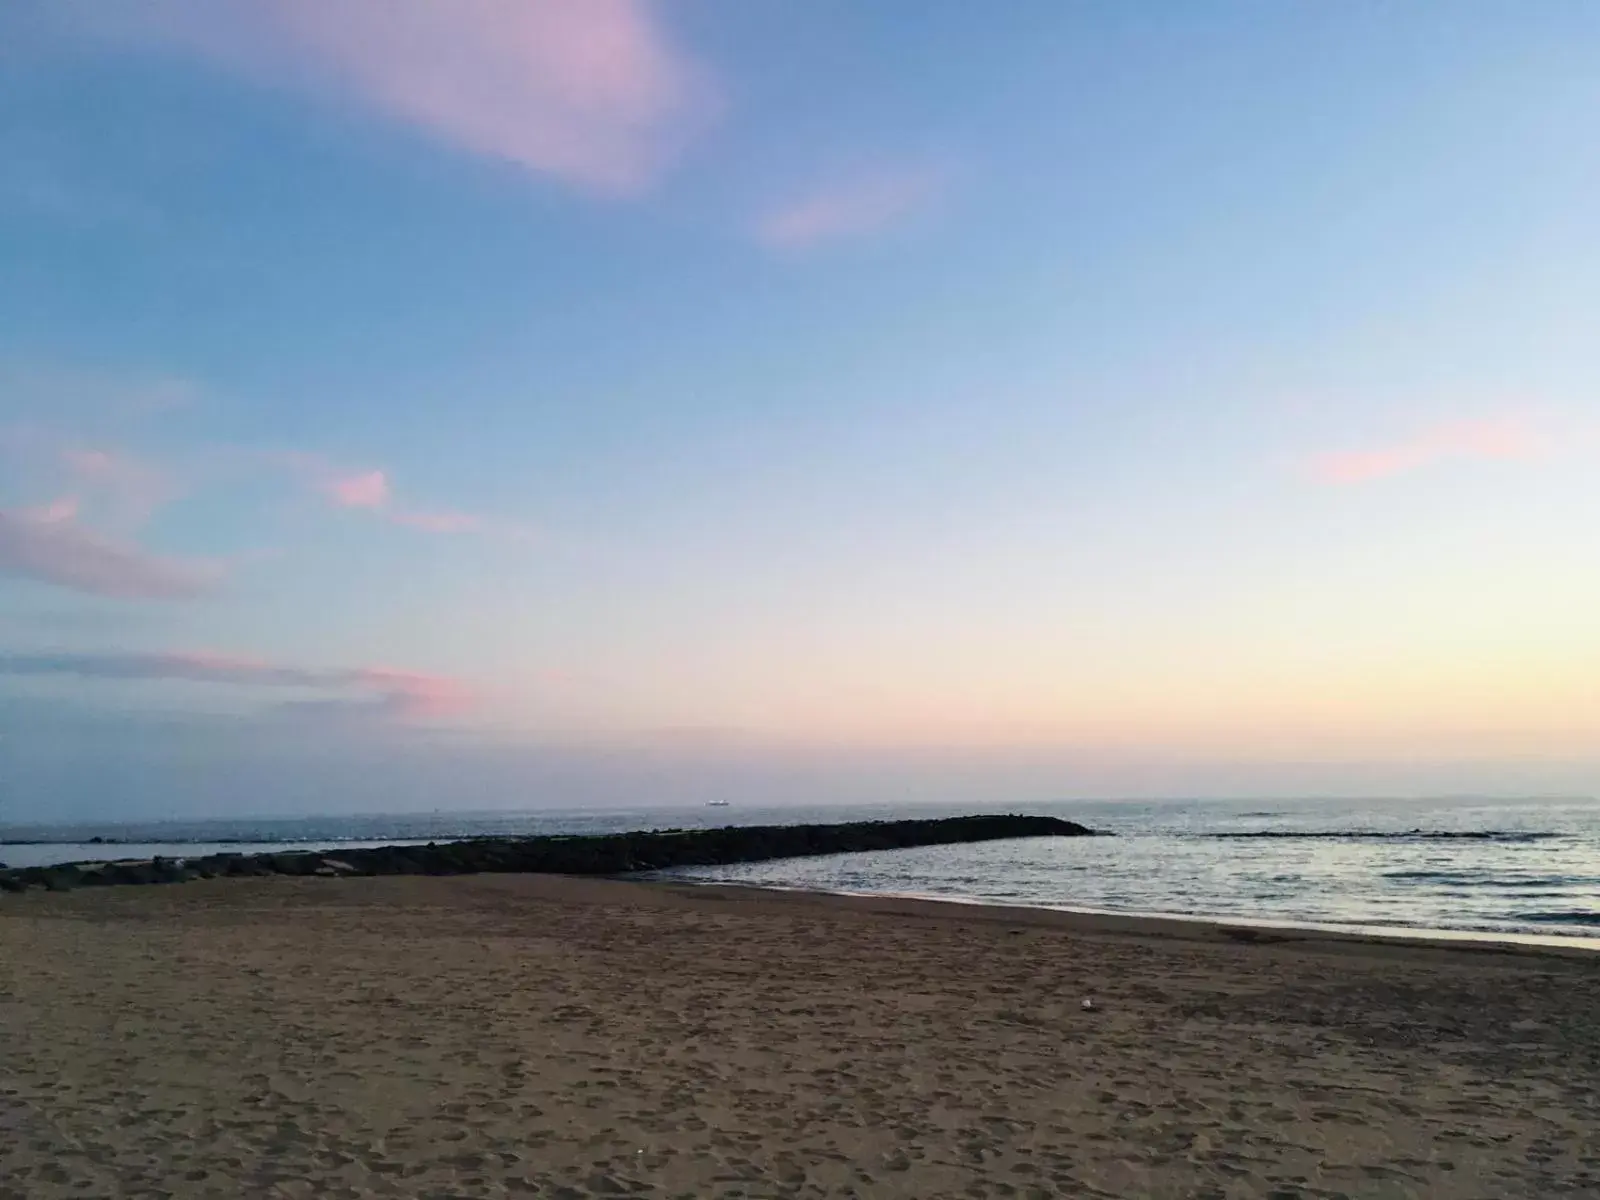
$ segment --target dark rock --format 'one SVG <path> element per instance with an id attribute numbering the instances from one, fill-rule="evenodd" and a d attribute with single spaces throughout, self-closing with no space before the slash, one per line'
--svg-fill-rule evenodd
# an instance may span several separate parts
<path id="1" fill-rule="evenodd" d="M 153 884 L 160 881 L 159 871 L 152 862 L 136 861 L 125 861 L 105 864 L 100 870 L 107 884 L 130 885 L 144 885 Z"/>
<path id="2" fill-rule="evenodd" d="M 802 826 L 728 827 L 722 829 L 633 833 L 587 837 L 562 836 L 472 839 L 454 843 L 343 850 L 339 859 L 355 874 L 446 874 L 492 872 L 529 872 L 588 875 L 616 875 L 691 866 L 717 865 L 839 853 L 1038 836 L 1085 836 L 1093 832 L 1075 823 L 1054 818 L 1010 815 Z"/>
<path id="3" fill-rule="evenodd" d="M 0 888 L 16 891 L 31 885 L 59 889 L 80 885 L 167 883 L 212 876 L 454 874 L 497 872 L 612 876 L 693 866 L 708 866 L 853 852 L 1043 836 L 1089 836 L 1093 831 L 1073 822 L 1050 817 L 1018 815 L 983 815 L 962 817 L 817 825 L 726 827 L 718 829 L 640 832 L 596 836 L 489 837 L 423 845 L 341 849 L 337 858 L 306 851 L 245 855 L 230 852 L 191 860 L 156 858 L 147 862 L 125 861 L 90 866 L 73 865 L 0 872 Z"/>
<path id="4" fill-rule="evenodd" d="M 69 891 L 78 884 L 83 873 L 78 867 L 69 864 L 44 868 L 41 881 L 46 889 L 52 891 Z"/>
<path id="5" fill-rule="evenodd" d="M 273 873 L 288 875 L 306 875 L 313 874 L 322 861 L 317 855 L 302 851 L 261 856 L 271 863 Z"/>
<path id="6" fill-rule="evenodd" d="M 175 859 L 156 858 L 151 865 L 157 882 L 166 883 L 188 882 L 194 875 L 188 868 L 184 859 Z"/>

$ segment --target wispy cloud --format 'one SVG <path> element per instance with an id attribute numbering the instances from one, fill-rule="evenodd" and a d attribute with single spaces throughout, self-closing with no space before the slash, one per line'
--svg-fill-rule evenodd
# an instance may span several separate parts
<path id="1" fill-rule="evenodd" d="M 78 502 L 66 498 L 39 509 L 0 510 L 0 574 L 26 578 L 98 596 L 118 599 L 178 600 L 199 596 L 213 589 L 221 574 L 213 565 L 158 556 L 134 544 L 110 539 L 83 527 L 77 520 Z"/>
<path id="2" fill-rule="evenodd" d="M 5 521 L 0 573 L 28 577 L 99 595 L 123 598 L 181 598 L 213 589 L 225 570 L 254 556 L 236 553 L 226 561 L 185 562 L 142 550 L 140 531 L 168 504 L 195 490 L 204 494 L 266 469 L 286 475 L 299 488 L 328 505 L 418 533 L 440 536 L 474 535 L 521 543 L 534 541 L 533 531 L 517 523 L 445 506 L 415 506 L 402 502 L 391 473 L 381 467 L 344 465 L 316 453 L 267 451 L 221 446 L 189 447 L 179 466 L 157 462 L 105 438 L 27 422 L 0 425 L 0 511 Z M 175 385 L 156 389 L 160 397 L 186 393 Z M 0 398 L 7 377 L 0 364 Z"/>
<path id="3" fill-rule="evenodd" d="M 76 490 L 87 496 L 104 520 L 120 528 L 137 527 L 149 519 L 157 510 L 177 497 L 181 490 L 171 473 L 124 451 L 74 446 L 61 451 L 62 460 Z"/>
<path id="4" fill-rule="evenodd" d="M 619 195 L 638 191 L 657 177 L 716 109 L 712 86 L 668 33 L 656 0 L 154 0 L 129 12 L 120 5 L 80 5 L 91 26 L 105 32 L 151 38 L 273 84 L 342 93 L 445 144 L 556 176 L 586 190 Z"/>
<path id="5" fill-rule="evenodd" d="M 40 423 L 19 422 L 0 425 L 0 481 L 25 490 L 74 493 L 83 501 L 84 510 L 97 518 L 113 518 L 116 525 L 132 527 L 143 523 L 160 508 L 180 496 L 185 489 L 172 471 L 113 443 L 114 439 L 87 436 Z M 75 423 L 92 427 L 103 422 L 84 421 Z M 5 389 L 0 377 L 0 393 Z"/>
<path id="6" fill-rule="evenodd" d="M 463 682 L 454 678 L 383 667 L 367 667 L 352 672 L 352 681 L 356 686 L 371 689 L 377 693 L 376 704 L 384 713 L 406 719 L 431 719 L 457 715 L 473 707 L 476 698 L 471 689 Z"/>
<path id="7" fill-rule="evenodd" d="M 86 526 L 120 538 L 129 538 L 160 510 L 181 496 L 187 487 L 171 469 L 101 439 L 87 440 L 44 425 L 21 423 L 0 426 L 0 485 L 11 495 L 0 497 L 0 503 L 10 500 L 36 501 L 40 495 L 61 497 L 56 504 L 71 504 L 74 513 Z"/>
<path id="8" fill-rule="evenodd" d="M 1446 423 L 1423 431 L 1408 440 L 1390 445 L 1315 455 L 1309 462 L 1310 475 L 1318 481 L 1330 485 L 1356 484 L 1413 471 L 1448 459 L 1523 460 L 1539 458 L 1551 450 L 1551 440 L 1520 417 Z"/>
<path id="9" fill-rule="evenodd" d="M 754 228 L 757 240 L 771 248 L 789 250 L 808 247 L 822 242 L 871 234 L 903 221 L 933 199 L 941 184 L 941 176 L 930 170 L 900 170 L 876 172 L 826 184 L 775 207 L 761 217 Z"/>
<path id="10" fill-rule="evenodd" d="M 393 484 L 387 471 L 380 469 L 349 469 L 336 466 L 314 454 L 294 453 L 274 456 L 272 460 L 285 465 L 307 483 L 309 487 L 336 507 L 366 511 L 393 525 L 436 535 L 485 534 L 503 534 L 522 541 L 528 534 L 519 527 L 476 514 L 451 509 L 415 509 L 397 502 Z"/>
<path id="11" fill-rule="evenodd" d="M 213 589 L 223 576 L 220 563 L 168 558 L 139 546 L 134 534 L 183 490 L 170 472 L 122 449 L 80 442 L 37 426 L 16 425 L 0 428 L 1 476 L 25 499 L 54 495 L 48 503 L 0 508 L 0 573 L 109 598 L 133 600 L 175 600 L 196 597 Z"/>
<path id="12" fill-rule="evenodd" d="M 382 509 L 388 504 L 390 497 L 390 487 L 385 471 L 373 470 L 351 475 L 332 478 L 323 485 L 324 492 L 334 503 L 342 507 L 374 509 Z"/>
<path id="13" fill-rule="evenodd" d="M 259 659 L 197 652 L 136 653 L 134 652 L 0 654 L 0 675 L 27 676 L 63 675 L 101 681 L 169 680 L 326 693 L 320 698 L 290 702 L 289 707 L 361 713 L 404 719 L 432 719 L 458 715 L 473 706 L 473 691 L 459 679 L 380 666 L 332 669 L 277 665 Z"/>

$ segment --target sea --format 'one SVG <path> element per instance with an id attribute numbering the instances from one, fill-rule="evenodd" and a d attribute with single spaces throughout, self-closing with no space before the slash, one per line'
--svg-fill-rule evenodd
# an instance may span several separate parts
<path id="1" fill-rule="evenodd" d="M 974 805 L 887 804 L 765 807 L 730 801 L 726 806 L 593 811 L 453 812 L 326 817 L 49 825 L 0 825 L 0 862 L 16 867 L 60 862 L 410 843 L 507 834 L 592 834 L 633 830 L 911 818 L 966 812 L 1030 812 L 1073 819 L 1111 837 L 1031 839 L 794 859 L 673 872 L 672 877 L 696 881 L 859 894 L 911 896 L 967 902 L 1393 933 L 1436 932 L 1451 936 L 1600 945 L 1600 801 L 1590 798 L 1337 800 L 1339 799 L 1115 801 Z"/>

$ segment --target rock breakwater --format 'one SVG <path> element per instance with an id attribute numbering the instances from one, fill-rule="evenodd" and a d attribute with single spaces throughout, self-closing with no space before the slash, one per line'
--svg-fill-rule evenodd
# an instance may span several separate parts
<path id="1" fill-rule="evenodd" d="M 204 856 L 79 863 L 0 870 L 0 893 L 31 889 L 68 890 L 78 887 L 170 883 L 220 877 L 271 876 L 449 875 L 499 872 L 580 875 L 620 875 L 694 866 L 714 866 L 788 858 L 1043 836 L 1089 836 L 1095 832 L 1074 822 L 1051 817 L 1022 815 L 980 815 L 934 819 L 638 832 L 595 836 L 490 837 L 428 844 L 253 854 L 223 853 Z"/>

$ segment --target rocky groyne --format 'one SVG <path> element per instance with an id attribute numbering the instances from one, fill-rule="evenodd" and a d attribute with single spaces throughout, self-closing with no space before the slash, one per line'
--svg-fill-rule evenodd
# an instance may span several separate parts
<path id="1" fill-rule="evenodd" d="M 425 844 L 256 854 L 222 853 L 203 856 L 79 863 L 0 870 L 0 891 L 18 892 L 31 888 L 66 890 L 79 887 L 168 883 L 210 878 L 284 875 L 299 876 L 444 875 L 484 873 L 537 873 L 611 876 L 695 866 L 727 865 L 796 857 L 1045 836 L 1087 836 L 1095 832 L 1077 823 L 1051 817 L 1020 815 L 981 815 L 933 819 L 640 832 L 593 836 L 494 837 Z"/>

